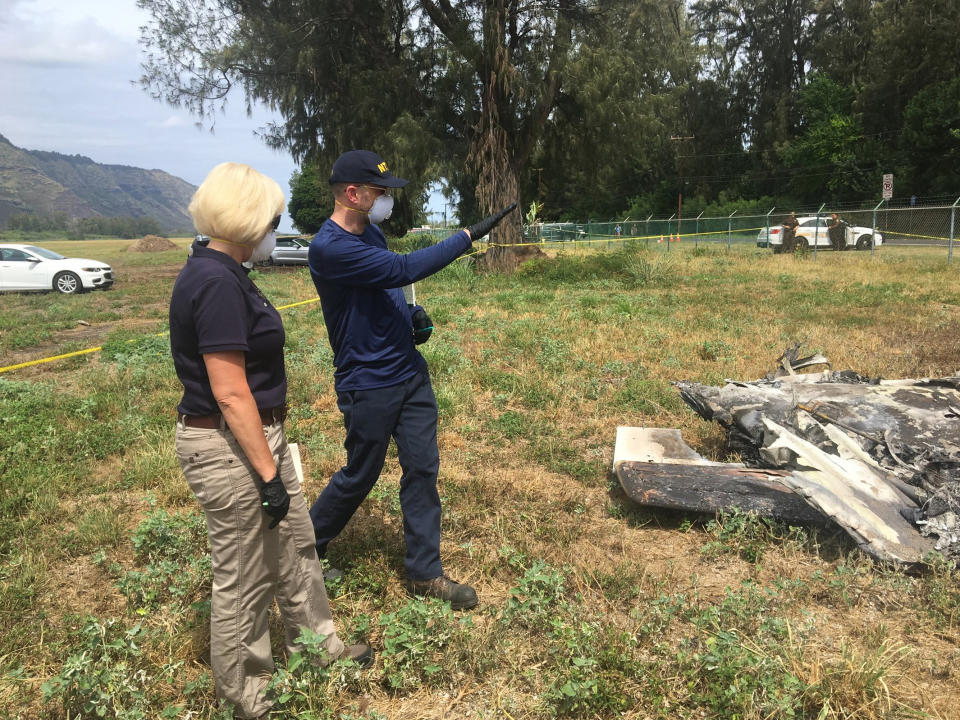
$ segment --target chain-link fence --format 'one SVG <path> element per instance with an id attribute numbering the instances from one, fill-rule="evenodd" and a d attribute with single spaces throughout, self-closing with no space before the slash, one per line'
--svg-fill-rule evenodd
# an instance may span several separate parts
<path id="1" fill-rule="evenodd" d="M 582 246 L 599 249 L 620 247 L 626 241 L 642 242 L 648 246 L 658 246 L 668 250 L 677 243 L 692 244 L 753 244 L 779 252 L 809 251 L 815 255 L 824 250 L 854 250 L 875 252 L 884 246 L 920 246 L 944 249 L 948 262 L 952 261 L 953 247 L 960 229 L 957 200 L 939 204 L 892 206 L 885 201 L 875 206 L 831 208 L 825 205 L 815 208 L 771 208 L 768 212 L 734 213 L 724 217 L 698 215 L 693 217 L 643 218 L 627 218 L 605 222 L 571 223 L 542 223 L 523 227 L 524 242 L 561 247 Z"/>

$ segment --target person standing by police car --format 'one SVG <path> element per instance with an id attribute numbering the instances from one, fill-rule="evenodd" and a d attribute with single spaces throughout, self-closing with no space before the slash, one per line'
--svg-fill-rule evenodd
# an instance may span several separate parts
<path id="1" fill-rule="evenodd" d="M 846 249 L 846 242 L 845 233 L 846 223 L 839 218 L 836 212 L 830 214 L 827 226 L 828 234 L 833 249 L 837 251 L 841 251 Z"/>
<path id="2" fill-rule="evenodd" d="M 474 588 L 446 577 L 440 559 L 441 503 L 437 488 L 439 457 L 437 438 L 437 407 L 426 362 L 415 346 L 428 338 L 433 326 L 422 307 L 408 306 L 402 288 L 435 273 L 450 264 L 515 208 L 516 203 L 435 245 L 406 254 L 391 252 L 378 225 L 391 215 L 393 200 L 389 193 L 409 182 L 392 174 L 381 156 L 366 150 L 350 150 L 334 161 L 330 181 L 336 207 L 314 238 L 309 249 L 309 268 L 318 293 L 334 357 L 336 400 L 345 420 L 347 463 L 335 473 L 310 509 L 318 556 L 325 558 L 328 544 L 340 533 L 380 477 L 391 437 L 395 440 L 402 473 L 399 492 L 405 543 L 406 590 L 411 595 L 436 597 L 450 602 L 452 609 L 469 609 L 479 602 Z"/>
<path id="3" fill-rule="evenodd" d="M 297 651 L 296 639 L 305 627 L 325 636 L 324 646 L 331 658 L 349 658 L 365 666 L 374 659 L 368 645 L 345 646 L 336 634 L 325 590 L 322 567 L 316 556 L 310 519 L 283 430 L 287 385 L 283 358 L 284 330 L 278 312 L 248 277 L 242 263 L 264 261 L 272 250 L 285 198 L 278 184 L 246 165 L 224 162 L 213 169 L 193 196 L 189 208 L 198 232 L 211 237 L 206 245 L 194 243 L 191 254 L 175 282 L 170 303 L 170 340 L 175 369 L 185 391 L 177 408 L 176 454 L 184 475 L 205 514 L 212 560 L 211 659 L 216 696 L 232 704 L 236 718 L 263 718 L 272 705 L 263 693 L 274 667 L 267 619 L 275 598 L 283 618 L 288 653 Z"/>
<path id="4" fill-rule="evenodd" d="M 799 224 L 794 212 L 790 212 L 788 216 L 782 223 L 782 251 L 786 253 L 793 253 L 796 248 L 796 230 Z"/>

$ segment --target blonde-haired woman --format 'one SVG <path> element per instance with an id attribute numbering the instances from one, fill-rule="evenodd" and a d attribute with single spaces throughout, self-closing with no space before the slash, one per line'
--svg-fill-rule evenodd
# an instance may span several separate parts
<path id="1" fill-rule="evenodd" d="M 283 618 L 288 652 L 296 651 L 295 641 L 303 626 L 326 636 L 325 647 L 332 658 L 345 657 L 367 665 L 374 657 L 368 645 L 344 646 L 335 631 L 325 591 L 322 568 L 315 553 L 313 529 L 284 434 L 286 386 L 283 351 L 285 333 L 278 313 L 247 275 L 242 263 L 265 260 L 271 252 L 285 199 L 278 183 L 245 165 L 226 162 L 214 168 L 194 194 L 189 209 L 198 232 L 211 237 L 207 247 L 197 244 L 175 283 L 170 304 L 170 341 L 176 371 L 185 391 L 177 410 L 176 451 L 183 473 L 206 515 L 213 571 L 211 614 L 211 657 L 216 695 L 232 704 L 237 718 L 260 718 L 271 709 L 263 691 L 274 668 L 268 626 L 269 613 L 275 598 Z"/>

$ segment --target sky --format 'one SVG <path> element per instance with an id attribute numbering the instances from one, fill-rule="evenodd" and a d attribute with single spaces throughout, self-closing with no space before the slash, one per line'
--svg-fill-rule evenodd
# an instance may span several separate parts
<path id="1" fill-rule="evenodd" d="M 297 167 L 289 155 L 269 149 L 255 134 L 268 122 L 277 118 L 266 107 L 255 107 L 252 116 L 247 117 L 245 99 L 239 91 L 229 97 L 225 113 L 217 117 L 212 133 L 207 125 L 199 129 L 187 111 L 155 101 L 137 83 L 143 51 L 139 45 L 139 29 L 150 17 L 131 0 L 0 0 L 0 133 L 18 148 L 84 155 L 96 162 L 162 170 L 198 186 L 212 167 L 227 160 L 246 163 L 278 182 L 289 200 L 289 179 Z M 286 213 L 279 228 L 280 232 L 294 232 Z"/>

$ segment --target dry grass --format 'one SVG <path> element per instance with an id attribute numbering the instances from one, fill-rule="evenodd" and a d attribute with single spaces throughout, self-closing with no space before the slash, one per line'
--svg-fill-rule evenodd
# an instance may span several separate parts
<path id="1" fill-rule="evenodd" d="M 669 382 L 758 378 L 795 339 L 831 358 L 834 368 L 887 377 L 946 375 L 960 369 L 960 273 L 927 252 L 884 248 L 873 261 L 862 252 L 799 259 L 746 250 L 673 248 L 668 257 L 639 254 L 643 273 L 602 275 L 584 270 L 595 254 L 567 253 L 517 277 L 475 276 L 455 267 L 420 284 L 417 294 L 438 326 L 425 351 L 440 405 L 441 489 L 445 504 L 443 557 L 449 575 L 475 585 L 482 600 L 471 627 L 441 653 L 441 677 L 400 692 L 389 690 L 382 658 L 372 670 L 326 697 L 330 711 L 393 718 L 541 718 L 555 716 L 653 718 L 776 717 L 774 698 L 791 697 L 797 718 L 955 717 L 960 697 L 955 671 L 960 652 L 956 574 L 940 568 L 917 578 L 877 566 L 852 552 L 844 537 L 811 533 L 794 536 L 631 507 L 608 477 L 616 425 L 679 427 L 694 448 L 715 459 L 729 458 L 720 432 L 682 406 Z M 182 661 L 179 680 L 157 690 L 165 703 L 181 702 L 199 717 L 214 717 L 211 689 L 204 682 L 205 627 L 168 605 L 137 616 L 116 588 L 116 572 L 138 568 L 130 542 L 79 555 L 60 539 L 81 527 L 84 510 L 101 502 L 115 508 L 129 534 L 152 512 L 148 499 L 177 513 L 194 511 L 172 456 L 172 411 L 180 391 L 168 362 L 148 349 L 121 362 L 104 358 L 32 369 L 3 378 L 0 410 L 12 418 L 28 384 L 59 390 L 61 397 L 30 412 L 64 416 L 63 426 L 102 433 L 81 446 L 64 439 L 46 455 L 0 442 L 7 474 L 22 486 L 52 488 L 27 497 L 6 491 L 0 575 L 17 579 L 0 600 L 5 618 L 0 699 L 19 718 L 63 718 L 39 699 L 39 683 L 57 674 L 76 644 L 77 615 L 116 617 L 131 625 L 140 620 L 159 633 L 148 643 L 152 666 Z M 365 636 L 382 649 L 385 637 L 377 618 L 409 608 L 402 587 L 402 533 L 396 495 L 400 470 L 392 452 L 377 488 L 330 551 L 347 576 L 330 594 L 341 633 L 366 624 Z M 342 425 L 333 391 L 330 354 L 317 304 L 285 312 L 292 412 L 287 435 L 300 445 L 310 499 L 343 462 Z M 133 327 L 143 309 L 156 316 L 181 259 L 126 268 L 125 308 L 111 292 L 77 296 L 66 313 L 116 313 L 92 325 Z M 277 305 L 313 296 L 309 275 L 302 271 L 263 271 L 257 281 Z M 555 594 L 524 579 L 537 562 L 561 574 L 564 588 Z M 550 609 L 505 620 L 511 603 L 539 592 Z M 40 313 L 53 296 L 16 296 L 3 313 Z M 52 351 L 66 329 L 53 327 L 50 337 L 15 348 L 24 355 Z M 563 681 L 576 682 L 584 702 L 565 702 L 555 692 Z M 81 254 L 113 261 L 126 253 L 106 244 Z M 579 677 L 570 647 L 580 647 L 592 669 Z M 724 700 L 728 674 L 742 679 Z M 747 544 L 760 551 L 751 561 L 738 549 Z M 186 683 L 200 680 L 199 689 L 187 696 Z M 11 594 L 28 592 L 28 604 Z"/>

